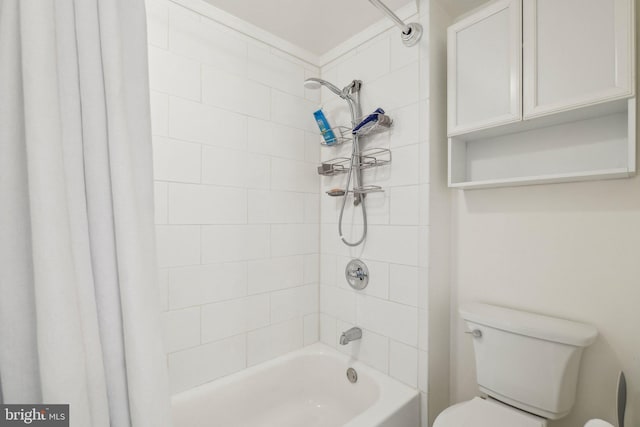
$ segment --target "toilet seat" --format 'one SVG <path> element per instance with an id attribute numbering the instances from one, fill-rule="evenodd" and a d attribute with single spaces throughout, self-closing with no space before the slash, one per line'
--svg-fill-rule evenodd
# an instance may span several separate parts
<path id="1" fill-rule="evenodd" d="M 472 400 L 451 406 L 441 413 L 435 420 L 433 427 L 546 427 L 547 423 L 545 419 L 524 412 L 491 399 L 484 399 L 476 397 Z"/>

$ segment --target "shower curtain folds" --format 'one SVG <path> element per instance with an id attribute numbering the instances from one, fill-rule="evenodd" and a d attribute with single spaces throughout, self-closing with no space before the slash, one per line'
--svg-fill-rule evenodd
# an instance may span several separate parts
<path id="1" fill-rule="evenodd" d="M 165 427 L 170 425 L 166 366 L 161 340 L 160 307 L 156 280 L 150 128 L 144 0 L 0 0 L 0 375 L 4 403 L 69 403 L 71 427 Z"/>

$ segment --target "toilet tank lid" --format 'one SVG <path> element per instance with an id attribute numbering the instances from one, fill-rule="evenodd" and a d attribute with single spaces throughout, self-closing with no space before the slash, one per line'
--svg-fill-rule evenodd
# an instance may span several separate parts
<path id="1" fill-rule="evenodd" d="M 595 327 L 581 323 L 497 306 L 483 303 L 470 303 L 460 306 L 459 311 L 462 318 L 471 322 L 517 334 L 569 345 L 584 347 L 591 345 L 595 340 L 598 333 Z"/>

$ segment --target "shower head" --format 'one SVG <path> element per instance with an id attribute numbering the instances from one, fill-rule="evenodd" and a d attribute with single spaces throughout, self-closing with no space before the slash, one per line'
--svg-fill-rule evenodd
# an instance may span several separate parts
<path id="1" fill-rule="evenodd" d="M 343 98 L 346 97 L 342 90 L 337 87 L 331 83 L 325 80 L 318 78 L 307 78 L 304 83 L 304 87 L 308 89 L 313 89 L 315 90 L 320 89 L 321 86 L 324 86 L 337 95 Z"/>

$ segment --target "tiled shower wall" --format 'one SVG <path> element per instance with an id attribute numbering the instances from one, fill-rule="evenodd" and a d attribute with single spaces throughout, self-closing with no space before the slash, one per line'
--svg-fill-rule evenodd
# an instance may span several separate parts
<path id="1" fill-rule="evenodd" d="M 319 182 L 315 169 L 320 155 L 316 137 L 310 132 L 315 125 L 310 114 L 319 102 L 319 92 L 304 92 L 304 77 L 319 75 L 318 69 L 167 0 L 147 0 L 158 256 L 164 309 L 166 347 L 172 392 L 178 392 L 264 361 L 318 340 Z"/>
<path id="2" fill-rule="evenodd" d="M 321 187 L 320 335 L 322 341 L 422 391 L 423 423 L 426 427 L 426 393 L 428 389 L 428 333 L 427 328 L 429 217 L 429 80 L 428 31 L 418 46 L 407 48 L 401 43 L 399 31 L 393 28 L 343 55 L 322 68 L 322 77 L 342 87 L 355 78 L 363 81 L 361 96 L 365 115 L 381 106 L 395 122 L 390 131 L 361 139 L 361 147 L 365 149 L 377 147 L 391 148 L 393 164 L 363 171 L 364 185 L 380 185 L 386 191 L 367 195 L 368 236 L 363 246 L 351 249 L 339 240 L 337 224 L 343 198 L 332 198 L 323 193 L 328 189 L 345 187 L 345 175 L 322 178 Z M 370 282 L 365 291 L 354 291 L 347 284 L 344 275 L 346 263 L 353 258 L 360 258 L 369 266 Z M 330 121 L 336 124 L 350 124 L 349 112 L 344 101 L 323 89 L 322 102 Z M 358 240 L 363 228 L 360 210 L 349 199 L 345 210 L 344 233 L 350 241 Z M 341 332 L 355 325 L 363 329 L 363 339 L 342 347 L 338 342 Z M 350 155 L 351 143 L 336 147 L 323 147 L 321 155 L 322 160 Z M 420 20 L 428 30 L 428 1 L 422 3 L 420 17 L 415 16 L 408 21 Z"/>

